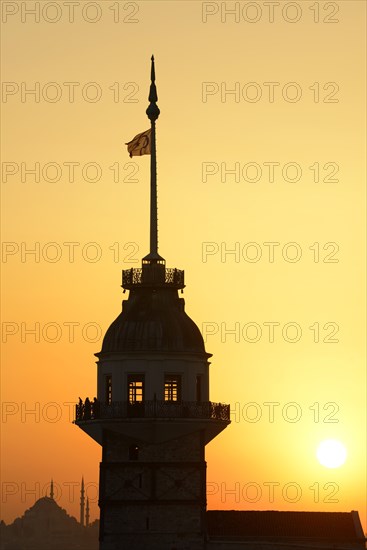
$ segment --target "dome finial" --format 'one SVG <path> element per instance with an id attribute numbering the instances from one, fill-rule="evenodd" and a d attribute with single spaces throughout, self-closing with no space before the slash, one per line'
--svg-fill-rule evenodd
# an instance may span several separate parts
<path id="1" fill-rule="evenodd" d="M 146 111 L 146 113 L 151 122 L 151 156 L 150 177 L 151 183 L 150 188 L 150 253 L 143 259 L 149 262 L 155 263 L 158 261 L 164 261 L 164 259 L 158 255 L 158 236 L 157 203 L 157 181 L 156 158 L 156 136 L 155 123 L 160 113 L 160 111 L 156 103 L 158 99 L 156 86 L 155 83 L 155 73 L 154 54 L 151 57 L 151 80 L 149 96 L 148 98 L 150 103 Z"/>
<path id="2" fill-rule="evenodd" d="M 149 94 L 148 99 L 150 103 L 146 111 L 146 113 L 151 122 L 155 121 L 159 117 L 160 111 L 156 103 L 158 100 L 157 91 L 155 83 L 155 72 L 154 55 L 152 55 L 151 60 L 151 81 Z"/>

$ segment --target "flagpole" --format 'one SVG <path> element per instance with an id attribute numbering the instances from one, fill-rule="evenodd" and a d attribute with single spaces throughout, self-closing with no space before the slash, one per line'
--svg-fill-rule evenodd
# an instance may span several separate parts
<path id="1" fill-rule="evenodd" d="M 158 99 L 155 81 L 155 74 L 154 57 L 152 54 L 151 61 L 151 79 L 150 90 L 148 99 L 150 103 L 146 111 L 148 117 L 151 122 L 151 161 L 150 180 L 151 184 L 150 197 L 150 255 L 158 256 L 158 233 L 157 210 L 157 181 L 156 158 L 156 143 L 155 122 L 159 116 L 160 111 L 156 103 Z"/>

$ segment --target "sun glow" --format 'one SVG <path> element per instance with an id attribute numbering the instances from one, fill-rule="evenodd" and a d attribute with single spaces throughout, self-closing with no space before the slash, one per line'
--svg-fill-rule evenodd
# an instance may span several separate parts
<path id="1" fill-rule="evenodd" d="M 347 452 L 345 446 L 338 440 L 329 439 L 321 442 L 317 449 L 316 455 L 318 460 L 320 464 L 328 468 L 338 468 L 344 464 L 347 456 Z"/>

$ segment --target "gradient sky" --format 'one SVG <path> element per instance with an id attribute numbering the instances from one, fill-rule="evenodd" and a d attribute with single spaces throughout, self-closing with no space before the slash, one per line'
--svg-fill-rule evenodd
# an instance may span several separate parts
<path id="1" fill-rule="evenodd" d="M 157 144 L 160 253 L 167 259 L 167 266 L 186 269 L 185 309 L 204 332 L 207 351 L 213 354 L 211 370 L 211 400 L 232 403 L 232 424 L 207 447 L 208 508 L 344 511 L 357 510 L 366 529 L 365 246 L 365 3 L 360 1 L 316 2 L 198 2 L 74 2 L 74 14 L 65 2 L 2 2 L 2 240 L 2 340 L 2 518 L 9 523 L 44 493 L 52 476 L 56 484 L 58 503 L 74 515 L 78 515 L 78 483 L 84 474 L 93 518 L 99 516 L 96 495 L 101 448 L 72 424 L 71 403 L 96 393 L 95 352 L 100 351 L 102 336 L 121 308 L 121 269 L 140 266 L 140 258 L 148 252 L 149 156 L 129 158 L 124 143 L 150 126 L 146 114 L 151 53 L 155 55 L 160 114 L 157 124 Z M 320 440 L 337 438 L 347 447 L 348 459 L 339 469 L 326 469 L 314 457 Z M 39 163 L 39 181 L 27 171 Z"/>

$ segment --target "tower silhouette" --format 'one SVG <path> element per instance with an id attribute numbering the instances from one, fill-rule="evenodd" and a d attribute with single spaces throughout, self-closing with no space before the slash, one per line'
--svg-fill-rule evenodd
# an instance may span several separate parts
<path id="1" fill-rule="evenodd" d="M 229 406 L 209 401 L 209 359 L 200 330 L 186 313 L 184 299 L 179 297 L 178 291 L 184 288 L 184 271 L 166 267 L 165 259 L 158 254 L 156 156 L 155 123 L 160 113 L 157 103 L 154 59 L 152 56 L 149 104 L 146 113 L 151 123 L 150 140 L 151 171 L 150 208 L 150 252 L 142 260 L 142 267 L 122 271 L 122 287 L 129 292 L 128 299 L 123 301 L 122 311 L 106 332 L 100 352 L 96 354 L 98 361 L 97 400 L 78 403 L 76 411 L 76 424 L 103 447 L 100 468 L 99 503 L 100 509 L 100 550 L 119 550 L 126 547 L 130 550 L 201 550 L 205 547 L 206 533 L 206 475 L 205 446 L 229 424 Z"/>

